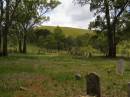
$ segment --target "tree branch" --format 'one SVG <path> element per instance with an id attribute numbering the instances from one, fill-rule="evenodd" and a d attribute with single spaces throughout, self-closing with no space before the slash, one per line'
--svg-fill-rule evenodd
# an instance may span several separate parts
<path id="1" fill-rule="evenodd" d="M 116 24 L 116 23 L 118 19 L 118 17 L 120 17 L 123 12 L 126 8 L 129 1 L 130 0 L 127 0 L 122 7 L 120 11 L 114 18 L 113 25 Z"/>
<path id="2" fill-rule="evenodd" d="M 16 0 L 16 1 L 13 12 L 12 12 L 9 24 L 10 25 L 13 19 L 13 17 L 18 6 L 21 1 L 22 0 Z"/>

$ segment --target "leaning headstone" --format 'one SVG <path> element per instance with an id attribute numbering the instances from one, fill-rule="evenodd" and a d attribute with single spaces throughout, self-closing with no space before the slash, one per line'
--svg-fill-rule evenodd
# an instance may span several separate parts
<path id="1" fill-rule="evenodd" d="M 99 76 L 95 73 L 90 73 L 90 74 L 86 76 L 86 87 L 87 91 L 86 89 L 87 95 L 98 97 L 101 97 L 101 93 L 100 80 Z"/>
<path id="2" fill-rule="evenodd" d="M 125 67 L 124 69 L 124 67 L 125 63 L 123 59 L 120 59 L 118 62 L 117 67 L 116 65 L 116 70 L 117 74 L 122 75 L 123 75 Z"/>
<path id="3" fill-rule="evenodd" d="M 130 97 L 130 81 L 128 84 L 128 97 Z"/>

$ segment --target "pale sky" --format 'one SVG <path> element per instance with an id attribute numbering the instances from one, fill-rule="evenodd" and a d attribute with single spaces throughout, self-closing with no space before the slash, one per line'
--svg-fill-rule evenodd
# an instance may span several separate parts
<path id="1" fill-rule="evenodd" d="M 89 9 L 89 5 L 87 5 L 83 7 L 82 7 L 78 5 L 73 5 L 75 4 L 71 2 L 74 0 L 60 0 L 61 2 L 61 4 L 52 11 L 47 14 L 49 17 L 50 15 L 50 21 L 44 23 L 43 25 L 54 26 L 58 26 L 73 27 L 86 29 L 88 26 L 89 22 L 93 20 L 93 15 L 90 11 Z"/>

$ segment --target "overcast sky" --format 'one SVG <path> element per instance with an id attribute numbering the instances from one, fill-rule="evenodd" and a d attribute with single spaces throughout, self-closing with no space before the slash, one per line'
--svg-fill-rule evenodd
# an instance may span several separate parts
<path id="1" fill-rule="evenodd" d="M 58 26 L 73 27 L 82 28 L 86 29 L 87 28 L 90 21 L 92 21 L 93 17 L 93 15 L 89 10 L 89 6 L 87 5 L 83 7 L 82 7 L 78 5 L 73 5 L 75 4 L 71 2 L 74 0 L 60 0 L 62 4 L 61 4 L 56 8 L 52 11 L 47 14 L 49 17 L 50 15 L 50 21 L 44 23 L 44 25 Z"/>

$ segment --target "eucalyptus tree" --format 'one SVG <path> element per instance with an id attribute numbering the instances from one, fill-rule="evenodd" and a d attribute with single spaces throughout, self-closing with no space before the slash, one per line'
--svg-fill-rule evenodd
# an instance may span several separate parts
<path id="1" fill-rule="evenodd" d="M 16 15 L 16 17 L 14 21 L 18 31 L 17 32 L 18 39 L 19 43 L 19 47 L 20 53 L 22 50 L 22 53 L 26 53 L 27 51 L 27 37 L 29 33 L 32 29 L 32 28 L 41 24 L 44 23 L 44 22 L 49 20 L 49 18 L 50 17 L 46 16 L 46 13 L 52 10 L 57 6 L 61 3 L 60 2 L 56 0 L 22 0 L 20 5 L 18 7 L 16 11 L 15 17 Z"/>
<path id="2" fill-rule="evenodd" d="M 123 41 L 128 40 L 129 41 L 130 40 L 129 35 L 130 37 L 130 13 L 129 12 L 125 12 L 122 17 L 121 17 L 119 22 L 117 26 L 116 40 L 117 43 L 119 43 Z"/>
<path id="3" fill-rule="evenodd" d="M 101 28 L 98 28 L 102 31 L 106 31 L 107 32 L 106 36 L 107 34 L 108 46 L 108 52 L 107 56 L 110 57 L 116 57 L 116 41 L 117 25 L 119 24 L 120 16 L 121 18 L 123 14 L 126 10 L 127 6 L 129 6 L 130 1 L 128 0 L 74 0 L 74 1 L 82 6 L 87 5 L 85 4 L 89 4 L 90 6 L 90 11 L 94 11 L 95 15 L 99 17 L 103 22 L 99 22 L 98 24 L 104 25 L 99 27 Z"/>
<path id="4" fill-rule="evenodd" d="M 7 37 L 9 32 L 10 27 L 12 23 L 12 19 L 13 20 L 16 9 L 19 5 L 21 1 L 22 0 L 0 0 L 0 47 L 1 55 L 6 56 L 8 55 L 7 49 L 8 45 L 7 41 L 8 41 Z"/>

